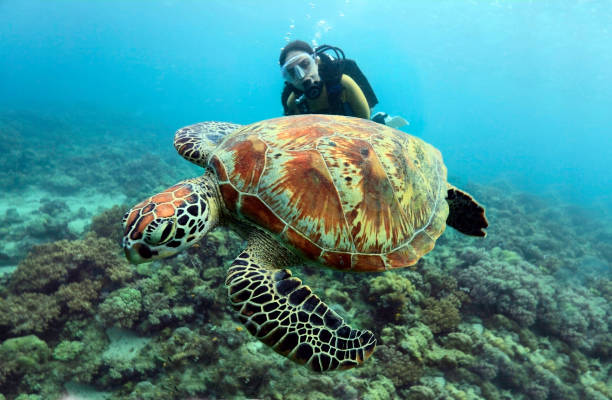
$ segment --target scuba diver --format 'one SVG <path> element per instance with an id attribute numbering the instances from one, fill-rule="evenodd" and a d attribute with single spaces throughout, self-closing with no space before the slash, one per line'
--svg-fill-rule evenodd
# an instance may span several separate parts
<path id="1" fill-rule="evenodd" d="M 361 71 L 354 60 L 347 59 L 340 48 L 322 44 L 314 49 L 308 43 L 299 40 L 295 40 L 286 45 L 280 53 L 279 62 L 285 84 L 281 97 L 284 115 L 289 115 L 313 113 L 344 115 L 370 119 L 370 110 L 379 102 L 367 79 Z M 401 117 L 392 117 L 383 112 L 378 112 L 372 117 L 373 121 L 397 128 L 409 124 Z"/>

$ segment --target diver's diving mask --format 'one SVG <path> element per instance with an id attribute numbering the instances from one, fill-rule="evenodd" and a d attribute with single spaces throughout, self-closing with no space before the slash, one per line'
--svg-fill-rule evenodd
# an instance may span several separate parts
<path id="1" fill-rule="evenodd" d="M 286 81 L 289 83 L 295 83 L 301 81 L 304 77 L 308 75 L 312 69 L 317 65 L 312 55 L 304 53 L 303 54 L 299 54 L 286 61 L 281 68 L 281 72 L 284 79 Z"/>

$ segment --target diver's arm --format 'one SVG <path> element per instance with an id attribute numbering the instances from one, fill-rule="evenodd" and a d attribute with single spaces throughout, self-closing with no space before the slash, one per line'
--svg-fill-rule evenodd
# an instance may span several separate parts
<path id="1" fill-rule="evenodd" d="M 352 78 L 346 75 L 342 75 L 341 83 L 344 88 L 346 96 L 346 101 L 350 105 L 355 117 L 370 119 L 370 111 L 368 103 L 362 91 Z"/>

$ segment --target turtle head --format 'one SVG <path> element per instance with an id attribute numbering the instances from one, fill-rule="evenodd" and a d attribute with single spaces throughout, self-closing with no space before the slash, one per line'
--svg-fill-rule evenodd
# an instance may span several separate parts
<path id="1" fill-rule="evenodd" d="M 200 241 L 210 229 L 217 225 L 219 214 L 219 205 L 216 191 L 212 189 L 209 176 L 205 175 L 201 177 L 183 181 L 139 203 L 126 213 L 123 219 L 123 246 L 126 256 L 130 262 L 137 264 L 171 256 L 176 254 Z"/>

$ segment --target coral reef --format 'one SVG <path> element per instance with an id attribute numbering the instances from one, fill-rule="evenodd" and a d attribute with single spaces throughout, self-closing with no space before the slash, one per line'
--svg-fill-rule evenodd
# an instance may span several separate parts
<path id="1" fill-rule="evenodd" d="M 484 313 L 497 312 L 505 315 L 524 327 L 535 325 L 538 329 L 558 337 L 584 351 L 610 357 L 609 335 L 612 324 L 612 313 L 605 298 L 597 296 L 583 288 L 561 283 L 540 269 L 522 259 L 515 253 L 495 248 L 488 252 L 477 255 L 474 249 L 467 249 L 467 257 L 479 260 L 468 267 L 459 271 L 457 277 L 459 284 L 468 289 L 473 303 Z"/>
<path id="2" fill-rule="evenodd" d="M 56 360 L 63 361 L 70 361 L 75 359 L 82 352 L 85 347 L 84 343 L 80 341 L 74 341 L 64 340 L 57 345 L 53 351 L 53 356 Z"/>
<path id="3" fill-rule="evenodd" d="M 127 287 L 116 290 L 111 293 L 100 305 L 98 309 L 98 315 L 103 320 L 106 325 L 114 325 L 125 328 L 131 328 L 139 316 L 142 306 L 142 297 L 141 292 L 133 288 Z"/>
<path id="4" fill-rule="evenodd" d="M 540 271 L 535 267 L 522 259 L 515 253 L 501 250 L 497 247 L 489 252 L 482 254 L 482 258 L 459 272 L 457 278 L 460 285 L 468 289 L 473 302 L 486 308 L 509 316 L 525 327 L 535 324 L 539 299 L 551 294 L 545 292 L 551 288 L 539 281 L 537 275 Z M 467 249 L 468 257 L 478 258 L 473 249 Z"/>
<path id="5" fill-rule="evenodd" d="M 446 333 L 456 330 L 457 327 L 461 320 L 459 309 L 461 302 L 457 297 L 451 295 L 440 300 L 430 297 L 423 301 L 422 321 L 427 325 L 433 333 Z"/>
<path id="6" fill-rule="evenodd" d="M 16 382 L 26 378 L 23 376 L 33 373 L 41 372 L 44 368 L 45 363 L 49 357 L 50 351 L 46 343 L 34 335 L 29 335 L 5 340 L 0 346 L 0 359 L 3 363 L 0 363 L 0 385 Z"/>
<path id="7" fill-rule="evenodd" d="M 73 240 L 83 236 L 92 217 L 104 209 L 119 203 L 132 203 L 144 193 L 158 190 L 184 177 L 193 168 L 181 162 L 169 148 L 167 152 L 143 152 L 140 135 L 133 137 L 134 121 L 124 118 L 115 118 L 107 125 L 90 117 L 89 126 L 84 128 L 83 114 L 58 117 L 55 113 L 46 114 L 12 111 L 0 113 L 0 129 L 2 135 L 0 167 L 3 172 L 0 178 L 0 234 L 4 239 L 0 245 L 0 266 L 15 266 L 34 245 L 64 239 Z M 173 128 L 150 126 L 145 128 L 152 147 L 162 141 L 166 145 L 167 132 L 172 132 Z M 101 237 L 110 237 L 110 231 L 119 226 L 121 218 L 109 224 L 103 221 L 94 221 L 92 229 Z M 31 146 L 32 137 L 36 139 L 36 148 Z M 108 232 L 100 232 L 102 222 Z M 108 126 L 113 126 L 111 135 Z"/>
<path id="8" fill-rule="evenodd" d="M 377 304 L 379 311 L 375 316 L 381 323 L 393 322 L 397 323 L 404 322 L 409 322 L 413 319 L 416 309 L 415 305 L 422 301 L 422 293 L 417 290 L 411 280 L 405 274 L 389 272 L 386 272 L 372 278 L 369 284 L 364 287 L 366 291 L 365 295 L 370 302 Z"/>
<path id="9" fill-rule="evenodd" d="M 76 131 L 66 124 L 43 120 L 25 122 L 1 119 L 11 136 L 0 147 L 7 155 L 0 164 L 9 174 L 0 179 L 7 200 L 17 185 L 33 188 L 52 178 L 53 192 L 39 192 L 29 209 L 8 202 L 0 214 L 0 234 L 11 239 L 0 248 L 0 266 L 18 264 L 14 272 L 0 276 L 0 399 L 56 399 L 82 391 L 96 391 L 111 399 L 209 398 L 330 399 L 602 399 L 612 399 L 611 303 L 612 299 L 612 231 L 602 219 L 579 209 L 519 193 L 505 187 L 465 186 L 474 195 L 484 201 L 491 224 L 486 240 L 466 238 L 448 229 L 432 251 L 413 268 L 377 274 L 350 274 L 307 267 L 293 272 L 354 326 L 374 331 L 379 341 L 375 354 L 360 368 L 329 374 L 313 374 L 265 347 L 245 330 L 228 304 L 224 282 L 227 266 L 245 243 L 226 228 L 215 229 L 202 243 L 173 258 L 136 266 L 128 266 L 121 253 L 119 223 L 126 207 L 109 205 L 128 202 L 180 178 L 188 166 L 163 154 L 143 154 L 105 140 L 101 131 L 95 158 L 91 147 L 82 152 L 61 143 L 53 146 L 64 158 L 32 153 L 25 148 L 23 132 L 48 123 L 50 133 L 46 143 Z M 76 209 L 65 193 L 85 185 L 117 194 L 117 198 L 101 208 Z"/>
<path id="10" fill-rule="evenodd" d="M 98 215 L 93 216 L 89 230 L 99 237 L 103 238 L 107 238 L 111 240 L 115 243 L 120 244 L 122 236 L 121 224 L 122 218 L 128 208 L 128 205 L 116 205 Z"/>
<path id="11" fill-rule="evenodd" d="M 0 322 L 4 342 L 36 333 L 44 368 L 27 370 L 31 362 L 8 363 L 4 377 L 24 381 L 17 389 L 0 384 L 0 391 L 12 398 L 18 393 L 51 397 L 63 390 L 61 382 L 75 382 L 108 391 L 117 399 L 192 397 L 240 398 L 387 399 L 482 399 L 514 398 L 519 399 L 609 398 L 610 350 L 606 340 L 610 328 L 607 281 L 601 280 L 590 290 L 557 282 L 547 267 L 537 267 L 513 250 L 467 246 L 451 233 L 414 271 L 406 270 L 374 275 L 352 275 L 306 268 L 302 275 L 311 287 L 324 289 L 323 296 L 332 306 L 357 325 L 371 327 L 379 338 L 379 345 L 372 359 L 361 368 L 330 376 L 307 374 L 251 337 L 234 319 L 223 286 L 226 266 L 244 243 L 228 230 L 217 229 L 202 244 L 170 260 L 129 268 L 119 254 L 105 222 L 121 214 L 119 207 L 100 216 L 90 227 L 94 233 L 79 241 L 60 241 L 33 248 L 12 276 L 7 287 L 0 291 Z M 54 378 L 44 374 L 48 367 L 55 370 Z M 112 326 L 132 329 L 113 331 Z M 11 313 L 16 307 L 24 312 Z"/>
<path id="12" fill-rule="evenodd" d="M 21 335 L 29 333 L 42 334 L 78 315 L 92 316 L 96 305 L 100 300 L 101 289 L 123 284 L 131 279 L 132 271 L 125 261 L 116 252 L 111 240 L 89 235 L 84 240 L 68 241 L 64 240 L 34 247 L 28 255 L 19 265 L 12 275 L 8 287 L 1 291 L 3 295 L 0 299 L 0 332 L 6 331 L 11 335 Z"/>
<path id="13" fill-rule="evenodd" d="M 40 293 L 23 293 L 19 295 L 10 295 L 5 298 L 0 298 L 0 326 L 3 330 L 7 330 L 13 335 L 18 335 L 26 333 L 42 333 L 49 329 L 51 324 L 57 322 L 61 317 L 61 308 L 57 301 L 54 297 Z"/>

